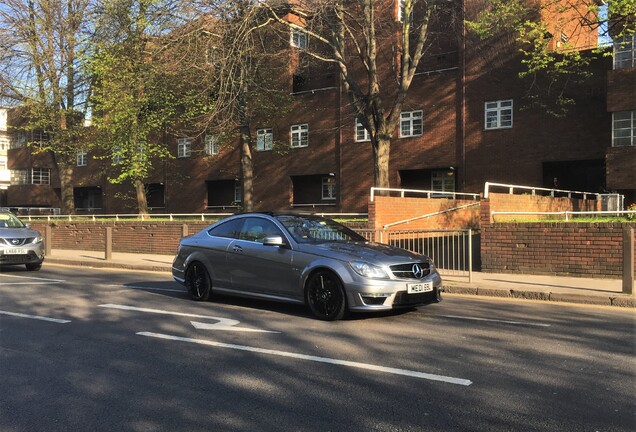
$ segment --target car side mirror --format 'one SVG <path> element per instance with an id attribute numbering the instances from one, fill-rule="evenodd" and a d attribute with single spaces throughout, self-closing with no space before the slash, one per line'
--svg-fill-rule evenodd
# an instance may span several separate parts
<path id="1" fill-rule="evenodd" d="M 284 246 L 285 244 L 282 237 L 280 236 L 268 236 L 263 239 L 263 245 L 268 246 Z"/>

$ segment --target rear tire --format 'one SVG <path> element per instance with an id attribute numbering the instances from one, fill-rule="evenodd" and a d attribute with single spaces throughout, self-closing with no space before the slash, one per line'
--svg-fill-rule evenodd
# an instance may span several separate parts
<path id="1" fill-rule="evenodd" d="M 346 299 L 342 285 L 338 277 L 330 271 L 322 270 L 313 274 L 309 279 L 307 283 L 306 296 L 306 301 L 309 308 L 313 315 L 320 320 L 329 321 L 341 320 L 344 317 L 346 309 Z"/>
<path id="2" fill-rule="evenodd" d="M 188 267 L 185 277 L 185 285 L 192 299 L 196 301 L 205 301 L 209 299 L 211 292 L 211 281 L 205 266 L 199 262 L 193 262 Z"/>
<path id="3" fill-rule="evenodd" d="M 25 264 L 27 271 L 37 271 L 41 269 L 42 265 L 42 263 L 37 263 L 33 264 Z"/>

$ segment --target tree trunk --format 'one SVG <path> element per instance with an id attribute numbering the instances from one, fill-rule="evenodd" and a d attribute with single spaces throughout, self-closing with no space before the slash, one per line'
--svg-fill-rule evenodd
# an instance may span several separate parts
<path id="1" fill-rule="evenodd" d="M 375 138 L 375 142 L 373 147 L 374 165 L 374 187 L 385 188 L 389 188 L 390 186 L 389 168 L 390 152 L 390 146 L 391 142 L 390 135 L 380 133 Z"/>
<path id="2" fill-rule="evenodd" d="M 141 179 L 136 179 L 134 182 L 135 189 L 138 209 L 138 214 L 145 215 L 149 214 L 145 185 Z"/>
<path id="3" fill-rule="evenodd" d="M 61 214 L 75 214 L 74 192 L 72 180 L 73 178 L 73 166 L 69 163 L 57 160 L 56 163 L 60 182 L 61 198 Z"/>
<path id="4" fill-rule="evenodd" d="M 243 211 L 249 212 L 253 210 L 253 163 L 251 149 L 251 136 L 249 126 L 248 124 L 244 124 L 240 127 L 241 131 L 241 163 Z"/>

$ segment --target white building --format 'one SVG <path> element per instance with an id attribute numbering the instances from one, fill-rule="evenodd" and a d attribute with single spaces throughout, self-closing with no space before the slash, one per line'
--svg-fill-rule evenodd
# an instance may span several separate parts
<path id="1" fill-rule="evenodd" d="M 8 163 L 7 152 L 10 146 L 10 137 L 7 125 L 8 109 L 0 107 L 0 205 L 3 204 L 2 197 L 10 184 L 10 172 L 8 168 Z"/>

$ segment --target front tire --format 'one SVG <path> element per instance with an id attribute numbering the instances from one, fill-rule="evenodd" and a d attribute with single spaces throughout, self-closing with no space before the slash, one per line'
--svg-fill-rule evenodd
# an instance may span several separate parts
<path id="1" fill-rule="evenodd" d="M 196 301 L 205 301 L 209 299 L 211 292 L 211 281 L 205 266 L 199 262 L 193 262 L 187 269 L 185 277 L 185 285 L 192 299 Z"/>
<path id="2" fill-rule="evenodd" d="M 346 310 L 346 300 L 342 284 L 337 276 L 328 271 L 322 270 L 313 274 L 307 282 L 306 299 L 309 309 L 316 318 L 326 321 L 333 321 L 343 318 Z"/>

